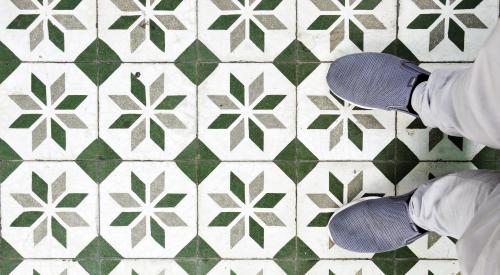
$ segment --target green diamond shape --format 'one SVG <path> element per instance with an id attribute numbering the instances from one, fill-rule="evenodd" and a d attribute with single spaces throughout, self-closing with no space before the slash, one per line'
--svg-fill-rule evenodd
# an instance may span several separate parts
<path id="1" fill-rule="evenodd" d="M 100 85 L 110 77 L 120 66 L 122 62 L 121 60 L 114 50 L 109 47 L 105 42 L 100 39 L 95 39 L 75 60 L 75 65 L 91 79 L 96 85 Z"/>
<path id="2" fill-rule="evenodd" d="M 97 183 L 101 183 L 122 161 L 119 155 L 101 139 L 99 138 L 93 142 L 85 149 L 81 152 L 79 156 L 77 157 L 76 162 L 80 167 L 83 170 Z"/>

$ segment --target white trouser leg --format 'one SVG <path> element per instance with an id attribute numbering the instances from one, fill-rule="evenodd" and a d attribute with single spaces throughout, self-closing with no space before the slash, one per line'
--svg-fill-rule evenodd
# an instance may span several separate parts
<path id="1" fill-rule="evenodd" d="M 434 179 L 417 189 L 410 200 L 410 216 L 417 225 L 427 230 L 459 239 L 456 247 L 463 275 L 500 275 L 500 263 L 499 259 L 500 251 L 500 171 L 477 170 L 457 173 Z"/>
<path id="2" fill-rule="evenodd" d="M 479 52 L 475 61 L 468 69 L 458 70 L 435 70 L 430 76 L 429 80 L 417 86 L 413 94 L 411 104 L 426 126 L 437 128 L 449 135 L 462 136 L 479 143 L 495 148 L 500 149 L 500 20 Z"/>

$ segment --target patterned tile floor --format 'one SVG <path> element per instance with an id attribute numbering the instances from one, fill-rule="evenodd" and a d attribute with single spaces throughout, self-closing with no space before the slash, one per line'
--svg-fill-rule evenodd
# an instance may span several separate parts
<path id="1" fill-rule="evenodd" d="M 425 128 L 418 119 L 391 112 L 360 109 L 332 95 L 325 82 L 328 62 L 349 53 L 368 51 L 392 53 L 419 63 L 426 69 L 466 67 L 473 59 L 498 17 L 499 0 L 47 0 L 0 0 L 0 191 L 1 197 L 0 274 L 322 274 L 449 275 L 459 273 L 453 239 L 432 234 L 398 251 L 378 254 L 358 254 L 342 250 L 329 239 L 325 226 L 330 215 L 344 204 L 366 195 L 384 196 L 405 193 L 433 177 L 457 170 L 500 167 L 500 153 L 462 138 L 447 136 L 438 130 Z"/>

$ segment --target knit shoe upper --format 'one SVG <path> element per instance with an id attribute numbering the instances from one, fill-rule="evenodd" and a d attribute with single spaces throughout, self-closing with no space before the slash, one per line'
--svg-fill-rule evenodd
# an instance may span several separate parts
<path id="1" fill-rule="evenodd" d="M 405 246 L 428 233 L 418 228 L 411 220 L 408 207 L 412 192 L 401 196 L 370 199 L 361 199 L 345 206 L 337 211 L 330 220 L 328 226 L 331 238 L 338 245 L 343 248 L 351 251 L 367 253 L 375 253 L 395 250 Z"/>
<path id="2" fill-rule="evenodd" d="M 375 109 L 396 110 L 404 112 L 412 115 L 416 115 L 407 108 L 410 104 L 411 94 L 418 77 L 422 75 L 428 76 L 430 74 L 416 65 L 398 57 L 389 54 L 379 53 L 358 53 L 344 56 L 338 59 L 331 64 L 327 77 L 328 84 L 332 92 L 341 98 L 362 107 Z"/>

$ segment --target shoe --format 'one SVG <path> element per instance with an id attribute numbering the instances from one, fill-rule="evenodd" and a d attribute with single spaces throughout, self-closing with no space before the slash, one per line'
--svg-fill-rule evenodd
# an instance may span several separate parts
<path id="1" fill-rule="evenodd" d="M 379 198 L 377 197 L 365 197 L 347 204 L 335 212 L 335 213 L 330 219 L 328 225 L 330 236 L 334 243 L 345 249 L 356 252 L 367 253 L 376 253 L 390 251 L 406 246 L 424 235 L 428 232 L 420 228 L 411 220 L 409 212 L 409 202 L 413 192 L 400 196 Z"/>
<path id="2" fill-rule="evenodd" d="M 418 116 L 411 106 L 411 95 L 415 87 L 420 83 L 427 80 L 430 73 L 410 62 L 395 56 L 389 54 L 379 53 L 361 53 L 343 56 L 332 63 L 327 75 L 327 81 L 331 91 L 336 95 L 346 101 L 367 109 L 379 109 L 400 111 L 414 116 Z"/>

